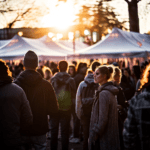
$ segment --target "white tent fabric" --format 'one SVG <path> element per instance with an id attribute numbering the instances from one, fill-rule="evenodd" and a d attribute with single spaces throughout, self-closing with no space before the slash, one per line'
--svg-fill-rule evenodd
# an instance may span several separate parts
<path id="1" fill-rule="evenodd" d="M 44 36 L 41 38 L 37 39 L 33 39 L 21 37 L 17 35 L 15 35 L 12 39 L 8 40 L 1 40 L 0 43 L 0 58 L 5 59 L 18 59 L 23 58 L 23 57 L 28 50 L 32 50 L 35 51 L 40 58 L 42 60 L 46 59 L 57 60 L 61 60 L 66 58 L 66 57 L 71 59 L 74 58 L 120 58 L 127 57 L 131 58 L 136 57 L 147 57 L 147 56 L 150 52 L 150 35 L 135 33 L 136 32 L 131 32 L 123 31 L 117 28 L 114 28 L 112 32 L 113 33 L 108 34 L 105 39 L 97 43 L 92 46 L 87 46 L 86 44 L 78 42 L 75 43 L 75 56 L 73 53 L 73 44 L 72 42 L 68 43 L 65 41 L 57 41 L 55 42 L 51 40 L 48 36 Z"/>
<path id="2" fill-rule="evenodd" d="M 11 40 L 12 39 L 8 40 L 0 40 L 0 48 L 1 48 L 7 45 Z"/>
<path id="3" fill-rule="evenodd" d="M 73 49 L 72 49 L 68 47 L 60 45 L 62 44 L 58 44 L 58 42 L 56 42 L 52 41 L 46 34 L 46 36 L 42 36 L 44 37 L 37 39 L 40 41 L 49 48 L 54 50 L 55 51 L 66 54 L 66 55 L 71 54 L 73 54 Z"/>
<path id="4" fill-rule="evenodd" d="M 73 42 L 72 41 L 64 40 L 60 40 L 56 43 L 59 44 L 57 45 L 64 46 L 64 49 L 66 47 L 71 49 L 72 51 L 73 49 Z M 75 43 L 75 51 L 77 52 L 79 50 L 84 49 L 90 46 L 82 42 L 76 40 Z"/>
<path id="5" fill-rule="evenodd" d="M 130 57 L 130 58 L 135 57 L 146 57 L 148 53 L 149 51 L 150 53 L 150 35 L 142 34 L 134 32 L 121 31 L 123 30 L 116 28 L 115 27 L 112 31 L 112 33 L 108 34 L 105 39 L 99 42 L 94 45 L 80 51 L 76 52 L 76 54 L 74 58 L 113 58 Z M 68 58 L 72 58 L 71 54 Z"/>
<path id="6" fill-rule="evenodd" d="M 0 48 L 0 58 L 5 59 L 19 59 L 23 58 L 23 57 L 28 50 L 32 50 L 36 52 L 40 59 L 45 59 L 58 60 L 65 59 L 66 54 L 55 51 L 47 47 L 42 42 L 38 41 L 35 39 L 26 39 L 21 37 L 17 35 L 15 35 L 6 45 Z"/>

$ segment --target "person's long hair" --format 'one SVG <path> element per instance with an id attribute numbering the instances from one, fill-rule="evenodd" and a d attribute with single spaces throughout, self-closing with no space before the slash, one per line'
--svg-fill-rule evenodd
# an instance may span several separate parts
<path id="1" fill-rule="evenodd" d="M 76 74 L 76 69 L 74 65 L 70 65 L 68 69 L 68 74 L 70 74 L 69 69 L 69 68 L 73 68 L 73 78 Z"/>
<path id="2" fill-rule="evenodd" d="M 150 86 L 150 64 L 148 65 L 147 66 L 143 73 L 142 78 L 140 82 L 141 83 L 140 87 L 138 91 L 140 91 L 149 86 Z"/>
<path id="3" fill-rule="evenodd" d="M 5 61 L 1 59 L 0 60 L 0 77 L 4 77 L 8 76 L 12 77 L 12 73 L 9 68 Z"/>
<path id="4" fill-rule="evenodd" d="M 119 79 L 119 84 L 121 82 L 122 74 L 122 73 L 121 69 L 117 66 L 113 66 L 114 70 L 113 79 L 113 81 L 116 75 L 121 77 Z"/>

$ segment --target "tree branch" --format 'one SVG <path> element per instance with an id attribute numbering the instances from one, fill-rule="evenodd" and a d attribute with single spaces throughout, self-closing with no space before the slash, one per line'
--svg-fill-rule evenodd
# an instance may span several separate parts
<path id="1" fill-rule="evenodd" d="M 129 0 L 124 0 L 128 3 L 129 3 Z"/>
<path id="2" fill-rule="evenodd" d="M 137 0 L 137 3 L 141 1 L 142 0 Z"/>

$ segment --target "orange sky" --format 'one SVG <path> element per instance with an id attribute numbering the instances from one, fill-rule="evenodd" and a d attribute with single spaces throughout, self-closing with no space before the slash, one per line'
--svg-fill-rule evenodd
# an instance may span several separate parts
<path id="1" fill-rule="evenodd" d="M 41 6 L 43 3 L 49 8 L 50 12 L 47 16 L 46 14 L 42 19 L 41 17 L 41 21 L 38 25 L 40 26 L 34 26 L 37 27 L 52 27 L 54 26 L 58 28 L 64 29 L 73 24 L 73 20 L 75 19 L 75 15 L 79 10 L 79 8 L 83 5 L 87 4 L 91 4 L 95 3 L 96 0 L 67 0 L 67 2 L 66 3 L 62 2 L 58 3 L 58 0 L 37 0 L 35 1 L 37 6 Z M 149 2 L 150 2 L 150 0 L 141 0 L 143 1 L 139 2 L 139 10 L 140 28 L 140 32 L 143 33 L 150 31 L 150 4 L 148 7 L 146 11 L 145 7 L 146 9 L 146 3 Z M 128 20 L 128 8 L 127 3 L 123 0 L 112 0 L 114 1 L 109 4 L 114 7 L 116 12 L 121 15 L 120 16 L 119 19 L 124 20 Z M 23 24 L 23 22 L 18 22 L 15 27 L 21 27 Z M 0 25 L 1 28 L 4 26 Z M 9 18 L 11 17 L 9 13 Z M 75 3 L 76 1 L 76 5 L 74 5 Z"/>

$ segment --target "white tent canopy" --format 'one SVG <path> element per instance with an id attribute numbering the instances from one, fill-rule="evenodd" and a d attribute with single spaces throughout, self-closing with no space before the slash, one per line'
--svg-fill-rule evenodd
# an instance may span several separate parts
<path id="1" fill-rule="evenodd" d="M 71 41 L 70 43 L 66 41 L 52 41 L 48 36 L 44 36 L 41 38 L 37 39 L 33 39 L 21 37 L 17 35 L 15 35 L 12 39 L 8 40 L 1 40 L 0 43 L 0 58 L 5 59 L 11 60 L 12 59 L 23 59 L 23 57 L 28 50 L 32 50 L 35 51 L 41 60 L 50 59 L 55 61 L 56 60 L 62 60 L 66 58 L 66 57 L 70 59 L 75 58 L 90 58 L 88 59 L 95 58 L 93 59 L 100 58 L 122 58 L 126 57 L 130 58 L 137 57 L 147 57 L 150 51 L 150 35 L 135 33 L 137 32 L 131 32 L 123 31 L 117 28 L 114 28 L 111 33 L 107 35 L 105 39 L 97 43 L 92 46 L 87 46 L 86 44 L 77 41 L 75 44 L 75 56 L 73 53 L 73 44 Z"/>
<path id="2" fill-rule="evenodd" d="M 105 39 L 99 42 L 94 45 L 80 51 L 76 52 L 76 54 L 74 58 L 120 58 L 127 57 L 131 58 L 136 57 L 146 57 L 148 53 L 149 51 L 150 53 L 150 35 L 142 34 L 134 32 L 121 31 L 123 30 L 116 28 L 115 27 L 112 31 L 112 33 L 108 34 Z M 70 54 L 70 58 L 72 58 L 72 57 Z"/>
<path id="3" fill-rule="evenodd" d="M 36 39 L 27 38 L 18 36 L 19 35 L 15 35 L 12 39 L 8 40 L 0 40 L 0 58 L 5 59 L 11 60 L 12 59 L 23 59 L 23 57 L 28 50 L 32 50 L 35 51 L 40 58 L 42 60 L 46 59 L 57 60 L 61 60 L 66 58 L 68 54 L 73 55 L 73 44 L 72 42 L 62 41 L 53 41 L 47 36 L 43 36 L 42 38 Z M 89 46 L 85 44 L 77 41 L 76 44 L 76 50 L 77 50 L 88 47 Z"/>
<path id="4" fill-rule="evenodd" d="M 23 58 L 23 57 L 28 50 L 33 50 L 40 58 L 41 59 L 47 59 L 58 60 L 63 59 L 68 55 L 62 52 L 61 53 L 56 51 L 49 48 L 41 42 L 39 41 L 41 40 L 31 39 L 23 38 L 17 35 L 15 35 L 9 42 L 0 48 L 0 58 L 5 59 L 10 59 L 8 60 L 15 59 L 19 59 Z"/>

